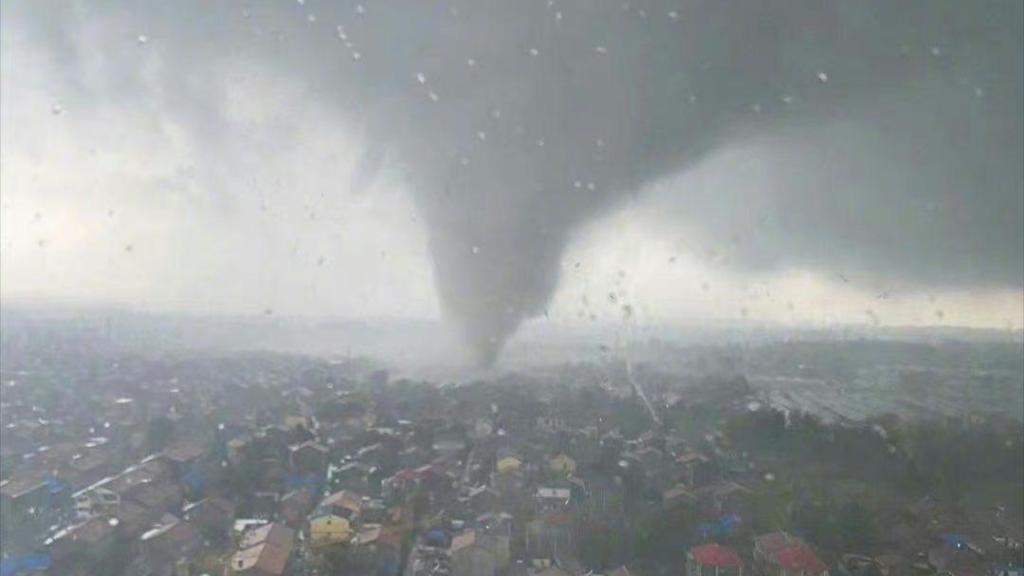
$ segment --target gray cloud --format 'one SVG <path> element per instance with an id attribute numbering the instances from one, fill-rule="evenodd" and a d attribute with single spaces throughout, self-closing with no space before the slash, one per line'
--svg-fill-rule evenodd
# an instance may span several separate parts
<path id="1" fill-rule="evenodd" d="M 221 189 L 231 189 L 231 156 L 238 153 L 218 79 L 243 63 L 302 80 L 319 105 L 325 103 L 363 137 L 367 155 L 352 185 L 363 187 L 379 169 L 392 170 L 406 181 L 429 229 L 438 292 L 443 308 L 486 364 L 523 319 L 543 312 L 558 282 L 560 257 L 574 229 L 649 184 L 685 170 L 726 145 L 753 152 L 769 166 L 770 185 L 760 189 L 670 190 L 664 216 L 697 225 L 711 245 L 731 246 L 732 263 L 745 270 L 806 266 L 947 286 L 1022 285 L 1022 4 L 1016 0 L 823 2 L 819 0 L 568 2 L 455 1 L 449 2 L 95 2 L 68 4 L 57 0 L 1 4 L 4 35 L 16 31 L 47 51 L 81 107 L 96 100 L 178 117 L 211 162 L 199 168 Z"/>

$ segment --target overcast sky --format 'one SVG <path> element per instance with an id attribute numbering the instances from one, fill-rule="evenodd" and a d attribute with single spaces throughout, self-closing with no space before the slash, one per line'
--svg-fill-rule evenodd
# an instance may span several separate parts
<path id="1" fill-rule="evenodd" d="M 582 322 L 623 318 L 655 322 L 747 318 L 787 323 L 944 324 L 1020 328 L 1024 314 L 1022 287 L 1024 180 L 1021 175 L 1021 2 L 874 3 L 649 1 L 643 2 L 305 2 L 3 2 L 0 65 L 1 296 L 170 311 L 379 317 L 447 318 L 490 353 L 525 319 Z"/>

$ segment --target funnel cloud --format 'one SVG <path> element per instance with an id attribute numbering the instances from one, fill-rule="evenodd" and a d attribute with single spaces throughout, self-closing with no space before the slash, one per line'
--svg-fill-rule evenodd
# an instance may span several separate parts
<path id="1" fill-rule="evenodd" d="M 3 32 L 39 49 L 63 72 L 64 91 L 75 94 L 81 108 L 103 101 L 177 118 L 212 166 L 238 154 L 229 117 L 239 95 L 223 91 L 224 77 L 252 68 L 301 81 L 310 95 L 361 136 L 365 157 L 352 182 L 338 182 L 338 188 L 362 187 L 384 172 L 407 185 L 427 227 L 436 287 L 444 313 L 458 329 L 481 365 L 491 365 L 523 320 L 543 314 L 559 282 L 562 254 L 577 228 L 652 186 L 662 186 L 724 149 L 741 170 L 745 151 L 756 145 L 770 182 L 759 189 L 701 190 L 671 188 L 662 216 L 694 227 L 709 245 L 732 246 L 730 265 L 751 272 L 799 266 L 837 273 L 851 271 L 919 286 L 1020 288 L 1024 283 L 1024 177 L 1022 173 L 1022 3 L 1018 1 L 906 0 L 902 1 L 720 0 L 358 2 L 305 0 L 284 2 L 54 2 L 3 2 Z M 306 106 L 309 102 L 283 101 L 280 106 Z"/>

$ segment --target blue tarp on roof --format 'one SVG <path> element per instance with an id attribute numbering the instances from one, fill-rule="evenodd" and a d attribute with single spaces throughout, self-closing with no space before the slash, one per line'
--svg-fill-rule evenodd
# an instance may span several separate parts
<path id="1" fill-rule="evenodd" d="M 433 529 L 426 533 L 425 538 L 425 542 L 428 546 L 437 547 L 447 547 L 448 543 L 447 535 L 441 529 Z"/>
<path id="2" fill-rule="evenodd" d="M 183 483 L 190 489 L 196 491 L 202 490 L 205 485 L 205 475 L 199 467 L 194 466 L 186 473 L 182 479 Z"/>
<path id="3" fill-rule="evenodd" d="M 966 536 L 959 534 L 952 533 L 942 534 L 941 538 L 945 544 L 961 548 L 968 546 L 969 542 Z"/>
<path id="4" fill-rule="evenodd" d="M 61 493 L 69 488 L 68 484 L 52 476 L 48 476 L 45 480 L 46 487 L 50 495 L 56 495 Z"/>
<path id="5" fill-rule="evenodd" d="M 287 487 L 289 491 L 303 489 L 307 489 L 313 494 L 319 494 L 322 488 L 322 478 L 315 474 L 302 475 L 296 474 L 288 474 L 285 479 Z"/>
<path id="6" fill-rule="evenodd" d="M 49 569 L 51 557 L 47 554 L 30 554 L 28 555 L 17 556 L 0 560 L 0 576 L 15 576 L 32 571 Z"/>
<path id="7" fill-rule="evenodd" d="M 725 537 L 731 535 L 741 522 L 740 517 L 734 514 L 728 514 L 723 516 L 715 522 L 706 523 L 699 525 L 703 538 L 718 537 Z"/>

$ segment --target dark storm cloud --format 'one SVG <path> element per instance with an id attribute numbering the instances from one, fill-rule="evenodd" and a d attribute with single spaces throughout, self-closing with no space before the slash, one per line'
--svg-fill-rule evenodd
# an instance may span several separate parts
<path id="1" fill-rule="evenodd" d="M 558 281 L 560 257 L 572 230 L 650 183 L 686 169 L 720 148 L 766 141 L 774 180 L 762 190 L 674 191 L 665 214 L 700 227 L 711 243 L 733 244 L 736 266 L 755 269 L 794 265 L 836 270 L 852 267 L 877 276 L 952 286 L 1022 285 L 1021 1 L 976 2 L 919 0 L 855 2 L 808 0 L 576 1 L 204 2 L 4 2 L 4 33 L 16 30 L 47 50 L 84 106 L 93 98 L 181 117 L 212 161 L 231 138 L 217 79 L 231 66 L 249 62 L 302 81 L 365 139 L 367 158 L 354 179 L 361 187 L 381 165 L 396 170 L 408 183 L 428 227 L 441 305 L 488 364 L 524 318 L 542 313 Z M 139 72 L 143 56 L 161 58 L 154 76 Z"/>

